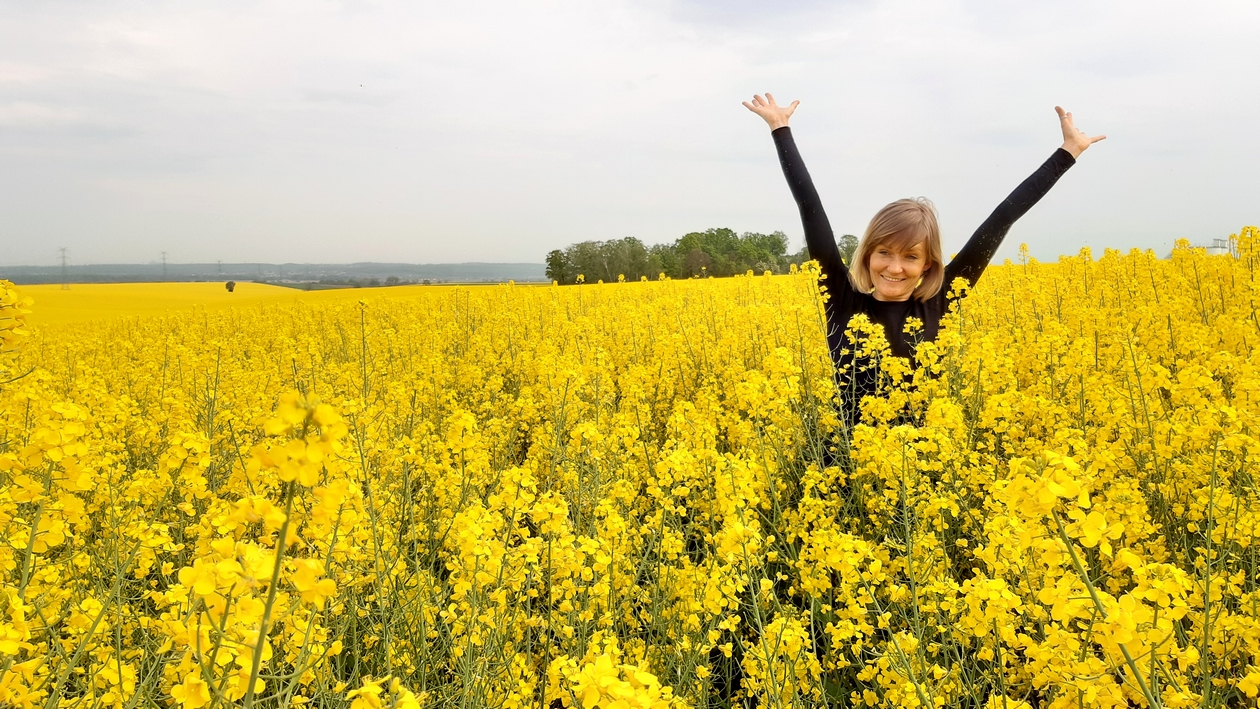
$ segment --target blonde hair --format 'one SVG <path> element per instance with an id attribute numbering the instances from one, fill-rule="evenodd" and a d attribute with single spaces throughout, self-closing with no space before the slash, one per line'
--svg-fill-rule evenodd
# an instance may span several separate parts
<path id="1" fill-rule="evenodd" d="M 943 286 L 944 274 L 940 234 L 935 207 L 928 199 L 920 198 L 896 200 L 882 208 L 871 220 L 853 255 L 848 271 L 850 282 L 859 292 L 870 293 L 875 289 L 869 273 L 869 258 L 877 246 L 887 245 L 899 251 L 923 242 L 927 263 L 926 270 L 911 296 L 923 302 L 937 295 Z"/>

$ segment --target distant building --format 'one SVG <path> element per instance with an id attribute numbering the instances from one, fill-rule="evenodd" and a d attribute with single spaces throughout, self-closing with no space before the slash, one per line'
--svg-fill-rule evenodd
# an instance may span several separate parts
<path id="1" fill-rule="evenodd" d="M 1238 256 L 1230 239 L 1214 238 L 1211 245 L 1202 246 L 1209 255 L 1227 255 Z"/>

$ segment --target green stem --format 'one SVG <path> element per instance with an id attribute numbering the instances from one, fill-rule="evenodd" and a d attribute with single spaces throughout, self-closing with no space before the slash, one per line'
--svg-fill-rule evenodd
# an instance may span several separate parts
<path id="1" fill-rule="evenodd" d="M 1092 600 L 1101 617 L 1106 620 L 1108 615 L 1095 587 L 1084 567 L 1071 541 L 1068 537 L 1061 520 L 1056 512 L 1051 512 L 1060 537 L 1067 548 L 1076 571 L 1086 586 Z M 1123 655 L 1128 666 L 1148 703 L 1152 709 L 1162 709 L 1162 703 L 1154 696 L 1142 675 L 1138 670 L 1136 663 L 1125 644 L 1117 643 Z"/>
<path id="2" fill-rule="evenodd" d="M 278 587 L 284 552 L 286 547 L 287 532 L 291 522 L 294 493 L 296 484 L 293 480 L 286 483 L 285 504 L 285 518 L 279 531 L 276 550 L 276 557 L 266 603 L 259 628 L 259 633 L 252 657 L 251 670 L 246 693 L 243 699 L 243 706 L 249 708 L 254 706 L 256 681 L 261 667 L 262 651 L 265 644 Z"/>

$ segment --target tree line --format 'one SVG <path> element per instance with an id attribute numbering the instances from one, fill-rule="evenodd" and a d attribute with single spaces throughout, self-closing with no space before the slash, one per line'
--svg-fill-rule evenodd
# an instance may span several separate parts
<path id="1" fill-rule="evenodd" d="M 671 244 L 646 245 L 634 237 L 603 241 L 586 241 L 548 252 L 546 259 L 546 276 L 562 285 L 583 282 L 617 282 L 621 276 L 626 280 L 656 279 L 662 275 L 671 278 L 718 277 L 747 273 L 786 273 L 794 263 L 798 265 L 809 259 L 807 250 L 788 254 L 788 238 L 781 230 L 766 234 L 751 232 L 739 234 L 729 228 L 713 228 L 705 231 L 688 233 Z M 845 235 L 838 240 L 843 256 L 848 259 L 857 245 L 857 237 Z"/>

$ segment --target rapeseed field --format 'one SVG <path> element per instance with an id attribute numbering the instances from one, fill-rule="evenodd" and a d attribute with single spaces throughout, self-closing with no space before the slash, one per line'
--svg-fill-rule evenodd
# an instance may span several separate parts
<path id="1" fill-rule="evenodd" d="M 881 365 L 888 396 L 866 402 L 871 425 L 840 426 L 814 273 L 684 281 L 395 290 L 70 323 L 28 324 L 42 306 L 6 283 L 0 291 L 0 707 L 824 707 L 1254 707 L 1260 688 L 1260 430 L 1259 231 L 1249 227 L 1233 238 L 1237 258 L 1178 246 L 1168 260 L 1140 250 L 993 266 L 952 316 L 937 342 L 920 346 L 918 370 L 881 353 L 882 333 L 857 326 L 854 341 Z"/>
<path id="2" fill-rule="evenodd" d="M 124 317 L 134 318 L 194 311 L 212 312 L 252 305 L 338 302 L 345 300 L 355 301 L 369 294 L 382 292 L 380 288 L 303 291 L 280 286 L 248 282 L 236 283 L 233 291 L 228 291 L 223 282 L 176 282 L 170 283 L 76 284 L 67 289 L 57 284 L 24 286 L 22 292 L 40 305 L 27 316 L 32 325 L 58 325 Z M 389 293 L 397 295 L 451 287 L 442 286 L 389 286 Z"/>

